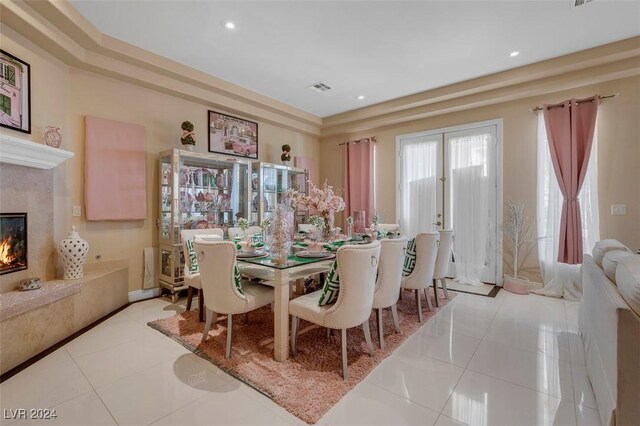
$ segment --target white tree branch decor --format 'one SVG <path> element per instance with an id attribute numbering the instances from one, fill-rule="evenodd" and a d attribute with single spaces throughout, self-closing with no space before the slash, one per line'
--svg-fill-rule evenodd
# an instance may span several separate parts
<path id="1" fill-rule="evenodd" d="M 506 237 L 513 247 L 513 262 L 514 278 L 518 278 L 519 265 L 521 261 L 519 254 L 521 250 L 527 245 L 538 240 L 533 235 L 535 229 L 535 225 L 528 216 L 525 211 L 525 206 L 523 202 L 517 202 L 513 200 L 509 200 L 507 206 L 507 217 L 503 225 L 503 232 Z"/>

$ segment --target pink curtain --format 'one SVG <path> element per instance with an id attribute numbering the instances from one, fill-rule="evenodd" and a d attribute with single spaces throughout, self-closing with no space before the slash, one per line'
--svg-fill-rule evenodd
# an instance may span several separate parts
<path id="1" fill-rule="evenodd" d="M 375 201 L 374 196 L 374 173 L 375 137 L 371 137 L 355 141 L 351 141 L 344 145 L 345 149 L 344 187 L 345 211 L 344 218 L 352 216 L 354 211 L 364 210 L 366 213 L 366 223 L 369 224 L 373 218 Z"/>
<path id="2" fill-rule="evenodd" d="M 597 96 L 592 98 L 581 100 L 572 99 L 556 105 L 545 105 L 543 109 L 550 151 L 555 173 L 561 192 L 564 198 L 561 218 L 558 257 L 558 262 L 570 264 L 579 264 L 583 262 L 582 228 L 579 203 L 577 198 L 585 177 L 593 140 L 598 104 Z"/>

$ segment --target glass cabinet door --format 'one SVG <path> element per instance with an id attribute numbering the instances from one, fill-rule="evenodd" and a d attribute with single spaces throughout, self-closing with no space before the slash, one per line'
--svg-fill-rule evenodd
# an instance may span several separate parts
<path id="1" fill-rule="evenodd" d="M 286 197 L 286 190 L 293 189 L 306 193 L 307 191 L 307 170 L 268 163 L 257 162 L 253 164 L 252 173 L 252 186 L 253 190 L 252 211 L 252 221 L 258 223 L 267 218 L 273 217 L 274 212 L 276 205 L 284 201 Z M 302 223 L 307 216 L 306 212 L 302 211 L 296 211 L 296 223 Z"/>
<path id="2" fill-rule="evenodd" d="M 229 228 L 241 217 L 247 217 L 248 194 L 246 189 L 248 184 L 248 164 L 236 163 L 230 163 L 223 161 L 202 161 L 198 159 L 182 156 L 181 161 L 179 179 L 179 220 L 182 229 Z"/>

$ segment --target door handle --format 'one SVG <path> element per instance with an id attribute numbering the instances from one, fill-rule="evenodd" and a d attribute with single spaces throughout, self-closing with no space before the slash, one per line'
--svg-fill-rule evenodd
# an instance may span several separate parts
<path id="1" fill-rule="evenodd" d="M 437 226 L 441 226 L 442 224 L 442 222 L 441 221 L 437 221 L 437 222 L 432 223 Z"/>

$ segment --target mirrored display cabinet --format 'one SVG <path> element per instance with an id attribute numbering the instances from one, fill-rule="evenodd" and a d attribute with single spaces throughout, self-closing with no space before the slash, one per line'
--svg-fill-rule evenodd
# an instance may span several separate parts
<path id="1" fill-rule="evenodd" d="M 185 289 L 183 277 L 184 259 L 180 237 L 180 231 L 184 229 L 198 229 L 221 228 L 225 231 L 234 225 L 239 217 L 247 217 L 251 209 L 252 193 L 249 176 L 251 168 L 251 160 L 220 155 L 198 153 L 177 149 L 160 152 L 159 159 L 160 199 L 159 244 L 160 285 L 169 290 L 174 298 L 177 291 Z"/>

